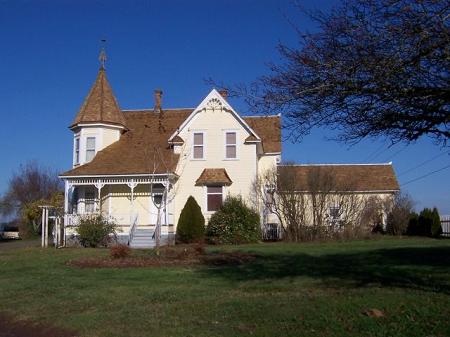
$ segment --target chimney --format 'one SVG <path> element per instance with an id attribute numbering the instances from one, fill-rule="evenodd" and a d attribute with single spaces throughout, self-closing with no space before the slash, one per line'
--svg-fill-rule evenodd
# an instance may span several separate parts
<path id="1" fill-rule="evenodd" d="M 221 90 L 220 89 L 219 94 L 226 100 L 228 96 L 228 91 L 225 89 Z"/>
<path id="2" fill-rule="evenodd" d="M 157 88 L 154 92 L 154 99 L 155 103 L 154 110 L 156 112 L 160 112 L 161 110 L 161 106 L 162 94 L 163 94 L 162 90 L 158 89 Z"/>

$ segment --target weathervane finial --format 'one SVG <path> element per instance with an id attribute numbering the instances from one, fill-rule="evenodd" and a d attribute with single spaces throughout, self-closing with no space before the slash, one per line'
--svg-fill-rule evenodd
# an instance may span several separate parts
<path id="1" fill-rule="evenodd" d="M 99 57 L 100 65 L 101 65 L 101 69 L 104 69 L 105 67 L 105 63 L 107 59 L 105 49 L 106 39 L 102 39 L 101 41 L 102 45 Z"/>

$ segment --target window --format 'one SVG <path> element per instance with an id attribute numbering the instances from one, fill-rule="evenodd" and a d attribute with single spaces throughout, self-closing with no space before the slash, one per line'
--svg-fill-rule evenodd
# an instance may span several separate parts
<path id="1" fill-rule="evenodd" d="M 207 212 L 216 211 L 222 206 L 223 201 L 222 192 L 222 186 L 207 186 Z"/>
<path id="2" fill-rule="evenodd" d="M 80 140 L 81 139 L 77 138 L 75 140 L 75 164 L 79 164 L 80 160 L 79 151 L 80 153 Z"/>
<path id="3" fill-rule="evenodd" d="M 204 133 L 201 132 L 197 132 L 193 134 L 193 158 L 196 159 L 204 159 Z"/>
<path id="4" fill-rule="evenodd" d="M 92 189 L 86 189 L 85 192 L 85 213 L 94 213 L 95 211 L 95 191 Z"/>
<path id="5" fill-rule="evenodd" d="M 87 137 L 86 142 L 86 162 L 88 162 L 92 160 L 94 158 L 95 154 L 95 137 Z"/>
<path id="6" fill-rule="evenodd" d="M 339 220 L 340 216 L 340 207 L 338 206 L 331 206 L 329 209 L 329 214 L 332 221 L 334 221 Z"/>
<path id="7" fill-rule="evenodd" d="M 226 146 L 225 144 L 226 150 L 225 148 L 226 156 L 225 154 L 226 159 L 236 159 L 237 155 L 236 132 L 226 132 L 226 138 L 225 136 Z"/>
<path id="8" fill-rule="evenodd" d="M 329 214 L 330 218 L 330 225 L 334 226 L 338 226 L 340 225 L 341 215 L 341 209 L 338 204 L 333 206 L 330 206 L 328 214 Z"/>

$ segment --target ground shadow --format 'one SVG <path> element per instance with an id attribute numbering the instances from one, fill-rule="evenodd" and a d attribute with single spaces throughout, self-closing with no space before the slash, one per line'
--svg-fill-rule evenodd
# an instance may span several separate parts
<path id="1" fill-rule="evenodd" d="M 408 288 L 450 294 L 450 247 L 413 247 L 409 248 L 399 248 L 383 249 L 359 252 L 351 252 L 316 256 L 302 253 L 259 255 L 252 261 L 239 265 L 210 266 L 201 270 L 200 272 L 222 277 L 237 281 L 264 279 L 269 279 L 304 276 L 313 278 L 327 286 L 338 287 L 355 287 L 384 286 Z"/>

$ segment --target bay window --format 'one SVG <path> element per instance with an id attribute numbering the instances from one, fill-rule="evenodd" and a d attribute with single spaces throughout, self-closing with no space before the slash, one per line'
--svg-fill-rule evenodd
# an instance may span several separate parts
<path id="1" fill-rule="evenodd" d="M 74 157 L 75 164 L 79 164 L 80 162 L 80 140 L 81 139 L 77 138 L 75 140 L 75 147 L 74 145 L 75 153 L 75 159 Z"/>
<path id="2" fill-rule="evenodd" d="M 89 162 L 94 158 L 96 150 L 96 141 L 95 137 L 87 137 L 86 140 L 86 162 Z"/>

